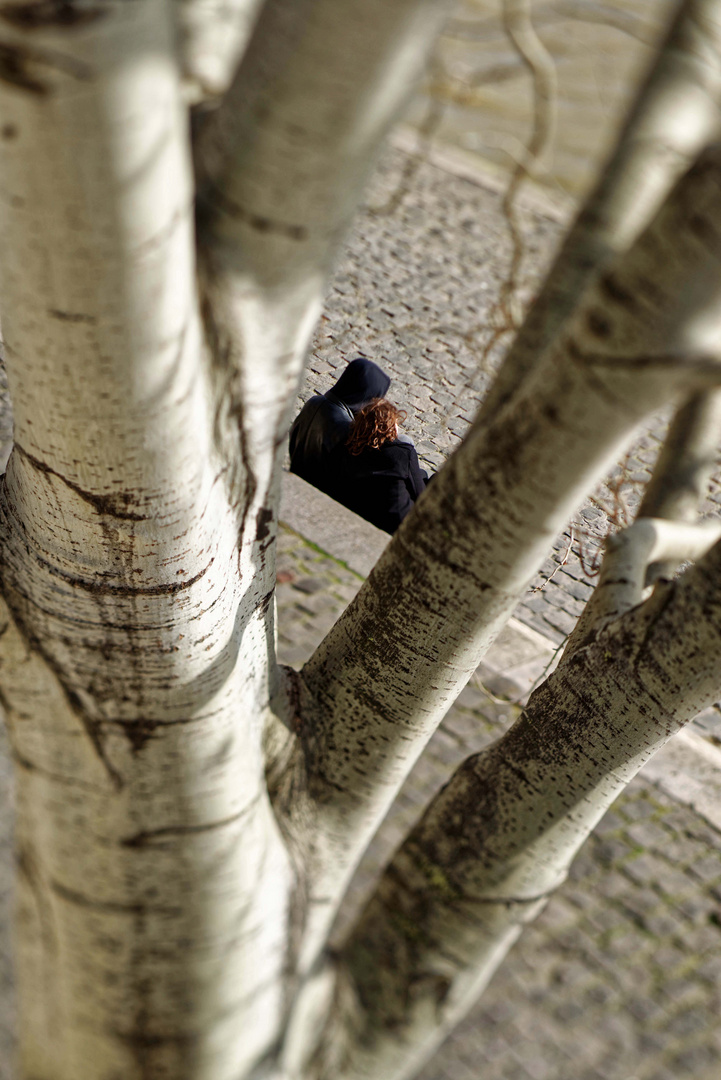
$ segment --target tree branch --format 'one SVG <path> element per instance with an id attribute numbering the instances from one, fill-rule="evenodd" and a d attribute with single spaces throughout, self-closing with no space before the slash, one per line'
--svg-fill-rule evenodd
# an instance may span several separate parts
<path id="1" fill-rule="evenodd" d="M 0 21 L 0 139 L 0 303 L 17 444 L 0 489 L 1 578 L 14 629 L 0 640 L 3 691 L 17 721 L 19 831 L 35 854 L 36 882 L 56 916 L 62 956 L 37 965 L 37 943 L 23 931 L 18 949 L 24 1005 L 36 1018 L 24 1040 L 22 1073 L 47 1076 L 48 1015 L 62 1014 L 53 1046 L 52 1075 L 186 1075 L 190 1054 L 196 1071 L 239 1075 L 277 1039 L 284 1008 L 281 976 L 287 964 L 287 921 L 294 876 L 264 789 L 259 723 L 240 723 L 272 695 L 274 672 L 271 588 L 262 557 L 264 520 L 258 521 L 242 570 L 255 558 L 253 583 L 238 567 L 238 523 L 213 442 L 213 401 L 196 297 L 192 176 L 185 111 L 180 98 L 174 37 L 165 0 L 21 4 L 5 6 Z M 163 849 L 123 842 L 165 829 Z M 77 896 L 93 909 L 91 918 L 75 910 Z M 251 1004 L 238 1025 L 238 1002 L 245 997 Z M 99 767 L 113 783 L 101 788 Z"/>
<path id="2" fill-rule="evenodd" d="M 567 643 L 564 655 L 570 655 L 582 646 L 591 631 L 596 631 L 642 602 L 649 565 L 659 563 L 676 565 L 688 560 L 695 560 L 704 555 L 721 536 L 721 522 L 711 521 L 696 524 L 643 517 L 639 517 L 633 525 L 607 537 L 606 548 L 597 585 Z"/>
<path id="3" fill-rule="evenodd" d="M 645 491 L 639 510 L 639 517 L 655 517 L 678 521 L 695 521 L 701 503 L 706 496 L 708 483 L 717 464 L 721 437 L 721 391 L 711 391 L 693 396 L 677 411 L 663 445 L 651 479 Z"/>
<path id="4" fill-rule="evenodd" d="M 403 525 L 356 598 L 304 668 L 301 676 L 313 701 L 314 727 L 303 731 L 317 819 L 312 895 L 317 897 L 316 926 L 309 930 L 308 956 L 316 946 L 350 871 L 424 744 L 477 665 L 545 555 L 550 538 L 561 529 L 585 493 L 611 467 L 644 415 L 709 377 L 708 358 L 720 325 L 721 265 L 721 150 L 715 146 L 679 183 L 668 204 L 642 237 L 586 295 L 564 337 L 546 355 L 504 411 L 487 424 L 479 420 Z M 645 365 L 642 358 L 666 353 L 688 359 L 675 365 Z M 605 362 L 620 355 L 629 358 L 624 365 Z"/>
<path id="5" fill-rule="evenodd" d="M 721 3 L 717 0 L 687 0 L 682 5 L 657 62 L 641 92 L 619 140 L 618 146 L 596 189 L 570 231 L 549 274 L 481 407 L 480 415 L 486 422 L 503 405 L 554 337 L 594 275 L 617 254 L 627 249 L 650 221 L 675 182 L 706 143 L 718 132 L 721 97 Z"/>
<path id="6" fill-rule="evenodd" d="M 638 511 L 636 522 L 629 528 L 608 537 L 598 583 L 565 646 L 566 658 L 582 646 L 588 636 L 641 601 L 645 589 L 662 576 L 670 576 L 681 562 L 700 558 L 717 539 L 718 523 L 714 521 L 695 523 L 717 458 L 721 428 L 721 391 L 714 389 L 695 394 L 676 412 Z"/>
<path id="7" fill-rule="evenodd" d="M 675 582 L 663 584 L 651 599 L 599 633 L 598 638 L 560 666 L 532 696 L 523 716 L 504 737 L 483 753 L 469 758 L 435 799 L 387 868 L 376 892 L 331 963 L 336 964 L 335 1006 L 313 1057 L 307 1054 L 304 1080 L 355 1080 L 372 1075 L 400 1080 L 432 1052 L 480 994 L 527 921 L 535 917 L 564 878 L 576 852 L 615 798 L 658 748 L 721 693 L 721 544 L 717 544 L 699 564 Z M 382 968 L 373 960 L 384 956 Z"/>
<path id="8" fill-rule="evenodd" d="M 385 133 L 420 76 L 446 10 L 442 0 L 266 0 L 238 72 L 223 102 L 198 128 L 194 145 L 198 183 L 198 237 L 203 311 L 208 335 L 215 343 L 217 390 L 216 440 L 226 460 L 241 455 L 254 484 L 248 522 L 263 512 L 272 527 L 279 463 L 308 343 L 321 308 L 332 263 Z"/>
<path id="9" fill-rule="evenodd" d="M 179 31 L 179 49 L 184 95 L 187 101 L 193 104 L 210 104 L 227 92 L 251 35 L 262 4 L 264 0 L 174 0 Z"/>

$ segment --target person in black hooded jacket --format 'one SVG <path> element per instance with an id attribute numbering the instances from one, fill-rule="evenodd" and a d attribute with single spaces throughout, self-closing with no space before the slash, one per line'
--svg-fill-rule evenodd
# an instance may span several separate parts
<path id="1" fill-rule="evenodd" d="M 331 390 L 322 395 L 315 395 L 304 406 L 292 425 L 289 436 L 290 470 L 324 492 L 331 494 L 332 478 L 329 473 L 328 457 L 333 449 L 346 439 L 355 414 L 372 399 L 384 397 L 392 381 L 378 365 L 360 356 L 350 362 Z"/>
<path id="2" fill-rule="evenodd" d="M 375 399 L 357 413 L 345 442 L 338 445 L 330 454 L 330 474 L 332 478 L 329 495 L 385 532 L 394 533 L 428 483 L 428 475 L 420 468 L 416 450 L 410 439 L 399 435 L 398 426 L 407 415 L 386 399 Z"/>

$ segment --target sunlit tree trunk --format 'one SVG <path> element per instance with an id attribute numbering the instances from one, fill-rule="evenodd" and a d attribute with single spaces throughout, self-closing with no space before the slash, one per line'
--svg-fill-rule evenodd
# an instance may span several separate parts
<path id="1" fill-rule="evenodd" d="M 557 672 L 534 696 L 524 721 L 486 756 L 467 762 L 400 852 L 338 957 L 326 953 L 327 936 L 352 871 L 412 764 L 520 597 L 559 529 L 651 411 L 667 402 L 692 400 L 676 434 L 690 461 L 707 456 L 710 393 L 721 377 L 721 155 L 708 141 L 721 83 L 714 46 L 705 61 L 712 72 L 681 167 L 666 170 L 623 237 L 589 268 L 567 319 L 546 328 L 509 380 L 399 531 L 361 592 L 300 674 L 279 669 L 275 659 L 274 558 L 280 459 L 303 361 L 333 262 L 384 133 L 420 74 L 446 9 L 434 0 L 280 0 L 204 7 L 202 0 L 17 4 L 0 11 L 0 310 L 15 418 L 14 445 L 1 494 L 0 690 L 18 777 L 20 1080 L 260 1080 L 409 1076 L 482 986 L 525 920 L 556 884 L 600 813 L 648 755 L 719 690 L 715 617 L 718 554 L 713 530 L 696 530 L 681 491 L 673 505 L 658 494 L 685 485 L 665 463 L 638 530 L 618 542 L 580 637 Z M 650 569 L 689 556 L 701 559 L 677 585 L 662 584 L 639 608 Z M 687 4 L 672 43 L 704 13 L 718 22 L 718 4 Z M 656 86 L 685 76 L 664 53 Z M 626 562 L 635 573 L 634 596 L 617 585 Z M 387 979 L 377 959 L 386 948 L 399 960 Z M 578 694 L 589 683 L 599 688 L 593 709 Z M 569 726 L 575 731 L 574 762 L 566 763 Z"/>

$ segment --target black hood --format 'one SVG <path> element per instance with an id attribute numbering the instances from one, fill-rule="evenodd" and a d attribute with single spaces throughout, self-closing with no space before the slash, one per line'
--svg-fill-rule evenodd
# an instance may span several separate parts
<path id="1" fill-rule="evenodd" d="M 385 396 L 389 388 L 391 381 L 378 365 L 366 358 L 357 358 L 350 362 L 343 373 L 329 393 L 339 399 L 352 410 L 356 411 L 373 399 Z"/>

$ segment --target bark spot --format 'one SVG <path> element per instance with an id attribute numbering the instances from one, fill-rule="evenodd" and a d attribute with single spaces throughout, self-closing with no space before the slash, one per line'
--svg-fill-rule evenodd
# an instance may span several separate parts
<path id="1" fill-rule="evenodd" d="M 96 7 L 77 3 L 72 0 L 38 0 L 38 2 L 9 4 L 0 7 L 0 17 L 9 23 L 27 30 L 50 27 L 75 27 L 89 24 L 105 17 L 108 12 Z"/>
<path id="2" fill-rule="evenodd" d="M 597 309 L 594 309 L 589 312 L 587 319 L 587 327 L 591 334 L 597 338 L 606 339 L 611 336 L 613 327 L 611 323 L 605 315 Z"/>
<path id="3" fill-rule="evenodd" d="M 153 735 L 157 725 L 154 721 L 143 719 L 133 721 L 124 722 L 119 726 L 122 733 L 129 741 L 133 755 L 135 756 L 140 753 Z"/>
<path id="4" fill-rule="evenodd" d="M 636 302 L 633 296 L 618 280 L 613 274 L 610 273 L 605 275 L 601 278 L 600 285 L 602 292 L 610 299 L 620 306 L 632 311 L 636 309 Z"/>
<path id="5" fill-rule="evenodd" d="M 0 81 L 37 96 L 46 96 L 50 91 L 49 86 L 30 70 L 30 66 L 35 58 L 21 47 L 5 44 L 1 44 L 0 49 Z"/>
<path id="6" fill-rule="evenodd" d="M 16 126 L 10 123 L 8 123 L 3 125 L 0 131 L 1 137 L 5 140 L 10 141 L 16 138 L 18 134 L 18 130 Z"/>
<path id="7" fill-rule="evenodd" d="M 258 512 L 256 518 L 257 529 L 256 538 L 258 542 L 262 541 L 269 537 L 270 533 L 270 529 L 273 519 L 273 511 L 267 508 L 261 508 Z"/>
<path id="8" fill-rule="evenodd" d="M 92 315 L 82 313 L 65 311 L 57 309 L 48 309 L 48 315 L 53 318 L 61 321 L 73 323 L 84 323 L 90 325 L 96 325 L 97 321 L 96 317 Z"/>

